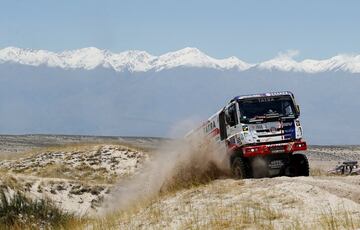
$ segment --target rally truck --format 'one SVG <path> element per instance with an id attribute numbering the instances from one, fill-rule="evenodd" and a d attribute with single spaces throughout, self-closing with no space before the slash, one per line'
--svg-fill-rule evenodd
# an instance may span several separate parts
<path id="1" fill-rule="evenodd" d="M 227 157 L 232 174 L 237 178 L 252 178 L 282 176 L 309 176 L 309 165 L 307 157 L 299 152 L 307 150 L 307 145 L 303 138 L 303 130 L 299 119 L 300 115 L 300 107 L 296 102 L 293 93 L 287 91 L 282 92 L 274 92 L 259 94 L 246 95 L 234 97 L 226 106 L 212 116 L 198 128 L 190 132 L 187 137 L 200 133 L 204 135 L 215 142 L 218 149 L 215 151 L 222 151 Z"/>

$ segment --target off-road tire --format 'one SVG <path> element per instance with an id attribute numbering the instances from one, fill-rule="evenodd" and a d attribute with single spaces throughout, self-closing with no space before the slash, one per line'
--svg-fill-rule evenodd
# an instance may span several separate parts
<path id="1" fill-rule="evenodd" d="M 233 160 L 232 165 L 232 173 L 234 177 L 234 178 L 239 179 L 245 179 L 250 177 L 249 168 L 248 164 L 246 163 L 242 157 L 237 157 Z"/>
<path id="2" fill-rule="evenodd" d="M 290 163 L 290 176 L 296 177 L 297 176 L 309 176 L 309 171 L 310 171 L 309 167 L 309 163 L 307 157 L 303 154 L 295 154 L 291 156 Z"/>

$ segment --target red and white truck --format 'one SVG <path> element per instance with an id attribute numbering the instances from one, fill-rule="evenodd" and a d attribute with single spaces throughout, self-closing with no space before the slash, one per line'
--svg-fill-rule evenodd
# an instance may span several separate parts
<path id="1" fill-rule="evenodd" d="M 297 152 L 307 150 L 307 145 L 303 138 L 303 130 L 299 119 L 300 113 L 300 107 L 296 102 L 293 93 L 287 91 L 239 96 L 235 97 L 223 108 L 212 116 L 198 128 L 187 134 L 187 138 L 197 134 L 204 135 L 214 141 L 218 147 L 217 151 L 223 151 L 228 157 L 233 175 L 237 178 L 265 177 L 282 176 L 309 176 L 309 165 L 307 157 L 303 154 Z"/>

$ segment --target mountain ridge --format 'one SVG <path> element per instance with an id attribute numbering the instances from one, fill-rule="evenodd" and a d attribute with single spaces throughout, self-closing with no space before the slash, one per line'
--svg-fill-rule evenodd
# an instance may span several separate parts
<path id="1" fill-rule="evenodd" d="M 156 71 L 156 72 L 179 67 L 187 67 L 206 68 L 220 70 L 235 70 L 240 72 L 252 69 L 266 70 L 271 71 L 275 70 L 289 72 L 321 73 L 331 71 L 342 71 L 352 73 L 360 73 L 360 55 L 340 54 L 330 58 L 321 60 L 307 59 L 300 61 L 293 60 L 294 53 L 284 54 L 280 54 L 275 58 L 259 63 L 248 63 L 234 56 L 222 59 L 216 59 L 208 55 L 196 48 L 188 47 L 172 52 L 157 56 L 152 55 L 145 51 L 135 50 L 130 50 L 118 53 L 114 53 L 108 50 L 102 50 L 95 47 L 90 47 L 79 49 L 60 52 L 55 52 L 44 50 L 25 49 L 14 47 L 7 47 L 0 50 L 0 64 L 9 63 L 16 63 L 24 65 L 37 66 L 45 65 L 49 67 L 57 67 L 65 69 L 80 69 L 91 70 L 100 67 L 112 69 L 117 72 L 139 72 Z"/>

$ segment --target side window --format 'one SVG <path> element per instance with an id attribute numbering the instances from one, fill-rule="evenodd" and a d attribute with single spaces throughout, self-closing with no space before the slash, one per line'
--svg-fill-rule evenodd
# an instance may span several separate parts
<path id="1" fill-rule="evenodd" d="M 229 126 L 233 126 L 237 125 L 238 121 L 237 123 L 238 118 L 237 120 L 236 104 L 235 103 L 231 105 L 227 110 L 226 117 L 226 121 Z"/>

